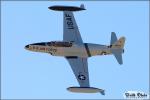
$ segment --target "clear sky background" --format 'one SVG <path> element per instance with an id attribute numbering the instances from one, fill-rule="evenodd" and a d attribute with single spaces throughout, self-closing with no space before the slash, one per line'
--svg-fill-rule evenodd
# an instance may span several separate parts
<path id="1" fill-rule="evenodd" d="M 111 99 L 109 98 L 117 99 L 124 98 L 123 95 L 126 91 L 142 91 L 148 94 L 149 82 L 149 15 L 149 6 L 148 1 L 122 1 L 109 1 L 105 2 L 95 1 L 86 1 L 88 2 L 80 1 L 70 2 L 43 1 L 45 2 L 37 1 L 21 1 L 23 2 L 15 1 L 2 1 L 1 8 L 1 72 L 2 98 L 5 99 L 74 99 L 106 99 L 104 98 Z M 124 64 L 120 66 L 112 55 L 108 56 L 97 56 L 89 58 L 88 60 L 90 79 L 90 83 L 92 87 L 96 87 L 98 88 L 105 89 L 106 95 L 104 96 L 98 93 L 93 94 L 89 94 L 73 93 L 67 91 L 66 88 L 72 86 L 79 86 L 67 61 L 62 57 L 57 57 L 42 53 L 31 52 L 24 49 L 24 46 L 31 43 L 42 42 L 46 42 L 56 40 L 62 40 L 63 34 L 63 27 L 62 12 L 57 12 L 49 10 L 48 7 L 54 5 L 69 5 L 80 6 L 81 3 L 83 3 L 87 10 L 79 12 L 75 12 L 74 14 L 82 36 L 84 42 L 94 43 L 101 44 L 110 44 L 110 36 L 112 31 L 116 33 L 118 37 L 125 36 L 126 38 L 125 48 L 125 52 L 123 55 Z"/>

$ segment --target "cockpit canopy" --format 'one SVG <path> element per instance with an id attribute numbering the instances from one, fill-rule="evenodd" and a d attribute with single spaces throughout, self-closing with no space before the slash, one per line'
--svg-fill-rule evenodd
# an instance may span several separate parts
<path id="1" fill-rule="evenodd" d="M 72 42 L 68 42 L 60 41 L 51 41 L 53 42 L 48 42 L 47 45 L 49 46 L 62 47 L 71 47 L 72 46 Z"/>
<path id="2" fill-rule="evenodd" d="M 52 41 L 50 42 L 44 42 L 31 44 L 31 45 L 35 45 L 48 46 L 61 47 L 70 47 L 74 44 L 72 42 L 58 41 Z"/>

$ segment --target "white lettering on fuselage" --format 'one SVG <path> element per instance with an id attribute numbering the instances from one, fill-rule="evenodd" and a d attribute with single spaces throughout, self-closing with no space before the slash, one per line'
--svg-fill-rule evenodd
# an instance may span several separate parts
<path id="1" fill-rule="evenodd" d="M 32 44 L 31 50 L 41 51 L 46 52 L 54 52 L 52 53 L 57 52 L 57 49 L 44 47 L 37 46 L 33 46 Z"/>
<path id="2" fill-rule="evenodd" d="M 57 52 L 57 49 L 49 48 L 47 48 L 47 51 L 50 52 Z"/>

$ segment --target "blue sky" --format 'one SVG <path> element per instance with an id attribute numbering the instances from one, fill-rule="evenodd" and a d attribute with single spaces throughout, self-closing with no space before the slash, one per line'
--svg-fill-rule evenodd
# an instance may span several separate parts
<path id="1" fill-rule="evenodd" d="M 105 2 L 95 1 L 90 1 L 86 2 L 82 1 L 69 2 L 44 1 L 21 1 L 23 2 L 15 1 L 2 1 L 1 6 L 1 72 L 2 98 L 5 99 L 69 99 L 108 99 L 112 98 L 115 99 L 119 99 L 123 98 L 123 94 L 127 91 L 142 91 L 148 94 L 149 82 L 149 6 L 148 1 L 122 1 L 109 1 Z M 82 2 L 87 10 L 79 12 L 74 13 L 82 37 L 84 42 L 94 43 L 101 44 L 110 44 L 110 36 L 112 31 L 116 33 L 118 37 L 124 36 L 126 37 L 125 52 L 123 55 L 124 64 L 120 66 L 112 55 L 110 56 L 97 56 L 89 58 L 88 60 L 90 79 L 90 83 L 92 87 L 95 87 L 105 89 L 107 95 L 103 96 L 98 93 L 94 94 L 80 94 L 68 92 L 65 88 L 72 86 L 78 86 L 78 84 L 67 61 L 62 57 L 55 57 L 48 54 L 32 52 L 25 50 L 24 46 L 31 43 L 42 42 L 46 42 L 56 40 L 62 40 L 63 35 L 62 12 L 57 12 L 49 10 L 48 7 L 54 5 L 70 5 L 79 6 Z"/>

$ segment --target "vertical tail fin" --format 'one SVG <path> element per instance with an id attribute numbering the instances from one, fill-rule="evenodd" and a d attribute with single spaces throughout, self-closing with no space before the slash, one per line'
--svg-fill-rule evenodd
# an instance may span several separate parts
<path id="1" fill-rule="evenodd" d="M 119 64 L 123 64 L 122 55 L 122 54 L 124 51 L 124 49 L 125 37 L 121 37 L 118 41 L 117 38 L 117 37 L 115 33 L 113 31 L 111 34 L 111 39 L 110 43 L 111 51 L 115 57 Z"/>

